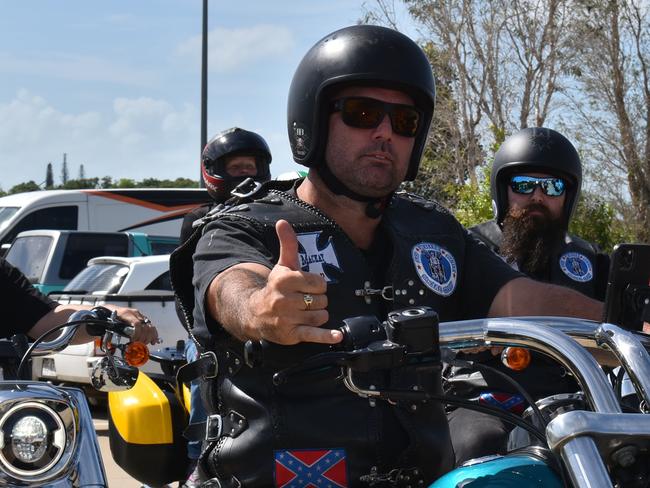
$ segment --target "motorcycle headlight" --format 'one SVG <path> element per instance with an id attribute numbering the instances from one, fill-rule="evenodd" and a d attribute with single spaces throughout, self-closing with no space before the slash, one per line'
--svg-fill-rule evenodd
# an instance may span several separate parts
<path id="1" fill-rule="evenodd" d="M 56 464 L 64 453 L 66 445 L 66 429 L 63 421 L 57 412 L 46 404 L 37 402 L 22 402 L 9 409 L 0 419 L 0 467 L 13 475 L 30 477 L 37 476 L 45 472 Z"/>

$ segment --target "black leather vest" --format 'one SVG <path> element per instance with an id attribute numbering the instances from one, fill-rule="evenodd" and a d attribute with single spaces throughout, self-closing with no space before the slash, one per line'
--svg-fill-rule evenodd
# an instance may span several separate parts
<path id="1" fill-rule="evenodd" d="M 432 481 L 452 467 L 453 457 L 445 414 L 441 405 L 435 402 L 389 404 L 383 401 L 370 401 L 355 395 L 344 387 L 337 368 L 327 368 L 278 386 L 272 385 L 271 376 L 278 369 L 301 362 L 305 357 L 327 350 L 327 346 L 308 344 L 289 346 L 270 345 L 264 354 L 265 364 L 252 369 L 243 364 L 243 343 L 224 333 L 209 340 L 220 362 L 218 378 L 205 386 L 204 397 L 215 412 L 246 427 L 225 433 L 209 447 L 203 458 L 206 469 L 220 480 L 236 479 L 244 486 L 272 486 L 274 473 L 274 452 L 286 450 L 345 449 L 348 486 L 363 486 L 362 477 L 373 472 L 386 474 L 395 468 L 408 468 L 413 486 Z M 329 322 L 323 327 L 338 328 L 344 318 L 362 315 L 380 316 L 381 311 L 426 304 L 438 311 L 441 320 L 457 319 L 459 303 L 455 292 L 463 272 L 464 234 L 460 224 L 436 204 L 407 195 L 396 196 L 387 210 L 381 224 L 392 245 L 393 257 L 386 265 L 385 282 L 373 282 L 365 257 L 334 222 L 314 208 L 286 193 L 271 191 L 260 199 L 220 213 L 218 219 L 243 220 L 263 234 L 264 243 L 277 259 L 279 248 L 274 226 L 278 219 L 286 219 L 292 224 L 298 236 L 303 270 L 322 274 L 328 282 Z M 436 364 L 422 387 L 441 394 L 440 368 Z M 206 327 L 197 319 L 197 334 L 206 340 Z M 368 385 L 382 378 L 371 375 L 362 379 Z M 383 289 L 389 301 L 369 291 Z M 209 225 L 203 234 L 211 233 Z"/>
<path id="2" fill-rule="evenodd" d="M 550 267 L 544 276 L 531 276 L 535 279 L 571 288 L 593 298 L 604 301 L 609 265 L 608 256 L 600 252 L 596 246 L 578 237 L 566 233 L 563 242 L 558 243 L 550 261 Z M 502 241 L 502 231 L 493 219 L 470 228 L 471 232 L 498 254 Z"/>

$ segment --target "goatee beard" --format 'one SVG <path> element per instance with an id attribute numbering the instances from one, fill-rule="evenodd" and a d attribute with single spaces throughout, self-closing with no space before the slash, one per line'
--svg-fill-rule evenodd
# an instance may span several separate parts
<path id="1" fill-rule="evenodd" d="M 509 263 L 516 263 L 521 271 L 536 278 L 541 279 L 548 275 L 550 257 L 566 231 L 563 219 L 554 219 L 547 208 L 540 204 L 532 204 L 522 209 L 511 209 L 505 217 L 502 225 L 503 239 L 500 251 Z M 532 210 L 538 210 L 541 214 L 530 215 Z"/>

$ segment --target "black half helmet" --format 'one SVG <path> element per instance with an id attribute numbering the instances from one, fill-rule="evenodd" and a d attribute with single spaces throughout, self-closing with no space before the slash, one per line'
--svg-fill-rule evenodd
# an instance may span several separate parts
<path id="1" fill-rule="evenodd" d="M 355 25 L 338 30 L 324 37 L 309 50 L 300 63 L 294 75 L 289 92 L 287 116 L 288 132 L 294 161 L 311 168 L 322 164 L 326 144 L 329 112 L 327 104 L 332 88 L 344 85 L 362 85 L 375 86 L 403 91 L 412 97 L 416 105 L 424 113 L 423 122 L 416 137 L 406 180 L 413 180 L 416 175 L 426 140 L 435 104 L 435 83 L 431 66 L 424 52 L 413 40 L 399 32 L 385 27 L 369 25 Z"/>
<path id="2" fill-rule="evenodd" d="M 567 193 L 564 209 L 565 223 L 568 224 L 576 206 L 582 183 L 582 167 L 579 155 L 572 143 L 560 133 L 551 129 L 540 127 L 523 129 L 507 138 L 501 145 L 494 158 L 491 175 L 491 189 L 492 203 L 496 222 L 501 224 L 507 213 L 508 205 L 507 187 L 509 179 L 514 173 L 531 172 L 545 173 L 565 178 L 567 182 Z"/>
<path id="3" fill-rule="evenodd" d="M 265 140 L 257 133 L 235 127 L 223 131 L 215 135 L 206 145 L 202 153 L 201 167 L 203 178 L 209 193 L 217 202 L 227 199 L 231 191 L 247 177 L 243 176 L 232 177 L 226 173 L 226 160 L 233 156 L 253 156 L 256 162 L 257 174 L 254 179 L 259 182 L 264 182 L 270 180 L 270 165 L 272 158 L 270 150 Z"/>

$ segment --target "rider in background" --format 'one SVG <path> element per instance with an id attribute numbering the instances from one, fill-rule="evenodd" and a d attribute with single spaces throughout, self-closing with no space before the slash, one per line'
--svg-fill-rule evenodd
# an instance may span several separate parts
<path id="1" fill-rule="evenodd" d="M 570 287 L 588 296 L 602 301 L 605 297 L 609 267 L 609 256 L 599 251 L 598 246 L 568 233 L 569 223 L 577 205 L 582 181 L 582 165 L 577 151 L 568 139 L 556 131 L 545 128 L 526 128 L 507 138 L 500 147 L 495 156 L 491 174 L 491 191 L 495 218 L 471 228 L 472 232 L 510 264 L 534 279 Z"/>
<path id="2" fill-rule="evenodd" d="M 338 30 L 317 42 L 298 65 L 289 93 L 287 129 L 295 162 L 309 167 L 308 177 L 292 184 L 270 181 L 257 194 L 219 214 L 205 226 L 194 255 L 194 332 L 204 348 L 214 351 L 219 367 L 215 378 L 202 381 L 202 393 L 210 409 L 208 441 L 200 462 L 203 473 L 218 486 L 287 486 L 293 480 L 306 483 L 303 472 L 316 487 L 330 479 L 341 486 L 378 485 L 397 472 L 406 475 L 412 487 L 427 484 L 453 466 L 446 416 L 437 402 L 408 403 L 373 402 L 348 392 L 340 379 L 339 368 L 326 368 L 278 387 L 272 383 L 273 372 L 301 361 L 343 340 L 337 329 L 344 318 L 370 314 L 384 320 L 388 311 L 420 305 L 431 305 L 443 321 L 480 317 L 549 313 L 600 318 L 603 305 L 574 291 L 529 280 L 475 240 L 445 209 L 414 195 L 395 193 L 402 181 L 415 179 L 433 115 L 435 88 L 430 62 L 417 44 L 399 32 L 379 26 L 359 25 Z M 252 368 L 244 364 L 244 342 L 266 340 L 268 362 Z M 426 389 L 441 393 L 440 371 L 431 373 Z M 429 262 L 439 260 L 435 274 Z"/>
<path id="3" fill-rule="evenodd" d="M 569 287 L 598 300 L 604 300 L 609 268 L 609 257 L 599 251 L 597 246 L 567 232 L 569 223 L 577 204 L 582 180 L 582 167 L 579 155 L 569 140 L 556 131 L 545 128 L 526 128 L 507 138 L 496 153 L 491 174 L 491 191 L 495 218 L 471 228 L 472 232 L 516 269 L 537 280 Z M 504 454 L 511 425 L 494 416 L 460 408 L 450 412 L 450 426 L 457 463 L 497 452 Z M 499 358 L 487 351 L 467 359 L 477 360 L 496 368 L 516 379 L 535 400 L 554 394 L 575 392 L 579 387 L 565 369 L 542 354 L 533 352 L 530 366 L 523 371 L 516 372 L 504 367 Z M 452 368 L 445 372 L 451 391 L 478 398 L 480 402 L 505 405 L 513 412 L 524 408 L 523 400 L 513 389 L 498 378 L 458 368 Z"/>
<path id="4" fill-rule="evenodd" d="M 272 158 L 267 142 L 257 133 L 234 127 L 216 134 L 206 145 L 202 153 L 201 164 L 202 176 L 209 194 L 213 201 L 197 208 L 186 215 L 181 228 L 180 243 L 186 242 L 194 232 L 193 223 L 204 216 L 214 207 L 227 201 L 231 196 L 231 191 L 247 178 L 251 178 L 260 184 L 270 179 L 270 165 Z M 190 463 L 185 488 L 199 486 L 196 465 L 201 452 L 201 441 L 191 440 L 188 444 L 188 456 Z M 192 382 L 190 389 L 191 396 L 189 424 L 204 422 L 206 417 L 197 382 Z M 197 346 L 190 336 L 185 344 L 185 355 L 188 362 L 198 359 Z M 183 314 L 179 312 L 180 321 L 188 327 Z"/>
<path id="5" fill-rule="evenodd" d="M 231 197 L 232 190 L 249 177 L 260 183 L 270 180 L 270 165 L 272 157 L 269 147 L 264 138 L 257 133 L 239 128 L 234 127 L 216 134 L 206 145 L 202 153 L 201 164 L 201 172 L 207 190 L 212 199 L 210 203 L 200 206 L 187 214 L 183 221 L 180 238 L 181 243 L 186 242 L 193 232 L 192 224 L 204 216 L 215 206 L 223 203 Z"/>

